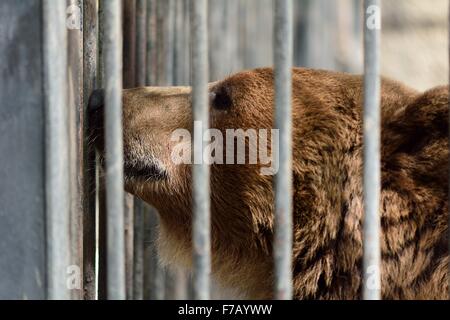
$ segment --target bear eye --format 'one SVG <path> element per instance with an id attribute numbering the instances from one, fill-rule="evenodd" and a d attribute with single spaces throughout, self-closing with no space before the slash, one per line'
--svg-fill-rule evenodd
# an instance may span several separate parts
<path id="1" fill-rule="evenodd" d="M 211 91 L 210 94 L 210 103 L 212 107 L 218 110 L 226 110 L 230 109 L 232 105 L 232 101 L 230 96 L 228 92 L 223 88 L 218 89 L 220 90 Z"/>

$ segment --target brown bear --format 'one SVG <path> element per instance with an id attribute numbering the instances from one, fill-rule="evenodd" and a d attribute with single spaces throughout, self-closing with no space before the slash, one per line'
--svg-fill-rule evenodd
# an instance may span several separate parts
<path id="1" fill-rule="evenodd" d="M 359 299 L 361 294 L 363 193 L 362 188 L 362 126 L 363 80 L 361 76 L 325 71 L 294 68 L 293 73 L 293 224 L 293 284 L 295 299 Z M 382 79 L 382 180 L 381 201 L 382 299 L 448 299 L 448 294 L 448 116 L 448 87 L 441 87 L 420 93 L 392 80 Z M 176 143 L 171 137 L 174 130 L 181 128 L 193 131 L 190 87 L 146 87 L 124 90 L 123 97 L 124 149 L 126 190 L 157 208 L 161 223 L 158 243 L 162 261 L 168 265 L 191 268 L 191 164 L 173 164 L 170 154 Z M 236 289 L 243 297 L 255 299 L 271 299 L 273 290 L 273 176 L 260 174 L 261 164 L 211 164 L 211 201 L 212 271 L 215 278 L 225 286 Z M 210 127 L 224 131 L 228 129 L 270 129 L 273 125 L 274 104 L 273 69 L 266 68 L 241 72 L 210 85 Z M 102 99 L 97 95 L 91 101 L 91 112 L 96 134 L 100 136 Z"/>

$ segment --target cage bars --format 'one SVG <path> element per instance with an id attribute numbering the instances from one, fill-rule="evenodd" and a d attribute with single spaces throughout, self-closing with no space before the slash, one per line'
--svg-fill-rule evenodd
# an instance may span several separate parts
<path id="1" fill-rule="evenodd" d="M 67 69 L 68 65 L 66 20 L 65 19 L 66 5 L 63 1 L 55 2 L 48 0 L 43 0 L 44 43 L 44 75 L 45 97 L 45 109 L 46 163 L 45 167 L 46 181 L 45 191 L 46 195 L 47 235 L 47 299 L 70 299 L 70 293 L 66 284 L 66 274 L 70 261 L 70 242 L 69 231 L 71 202 L 70 195 L 70 173 L 67 169 L 70 150 L 68 101 L 67 96 Z"/>
<path id="2" fill-rule="evenodd" d="M 84 197 L 83 232 L 83 291 L 85 300 L 93 300 L 97 298 L 96 275 L 96 246 L 97 246 L 96 233 L 96 157 L 94 148 L 90 142 L 89 137 L 85 137 L 84 161 L 85 165 Z M 83 0 L 83 76 L 84 114 L 87 114 L 88 101 L 92 91 L 98 87 L 97 66 L 98 68 L 98 5 L 96 0 Z"/>
<path id="3" fill-rule="evenodd" d="M 193 246 L 193 264 L 194 268 L 193 273 L 194 298 L 200 300 L 205 300 L 210 298 L 210 274 L 211 270 L 210 239 L 210 194 L 209 167 L 204 161 L 200 161 L 201 163 L 193 165 L 192 171 L 193 191 L 193 224 L 192 228 Z M 192 98 L 193 120 L 201 124 L 201 129 L 194 131 L 194 159 L 203 159 L 203 132 L 208 128 L 209 124 L 208 83 L 208 45 L 207 22 L 207 0 L 196 0 L 191 2 L 191 46 Z"/>
<path id="4" fill-rule="evenodd" d="M 274 63 L 275 95 L 275 128 L 279 130 L 279 170 L 275 177 L 275 200 L 274 223 L 275 228 L 273 250 L 274 254 L 275 278 L 274 298 L 279 299 L 292 299 L 292 202 L 292 108 L 291 104 L 292 86 L 293 32 L 292 0 L 277 0 L 274 4 Z"/>
<path id="5" fill-rule="evenodd" d="M 108 299 L 121 300 L 126 298 L 125 277 L 125 250 L 124 227 L 124 197 L 123 154 L 122 111 L 122 9 L 120 0 L 109 0 L 104 2 L 104 33 L 103 37 L 104 45 L 105 121 L 105 138 L 106 166 L 105 170 L 106 186 L 107 230 L 107 293 Z"/>
<path id="6" fill-rule="evenodd" d="M 380 33 L 381 23 L 380 8 L 380 0 L 364 0 L 364 7 L 365 16 L 364 23 L 364 101 L 363 124 L 364 146 L 364 170 L 363 177 L 364 199 L 363 244 L 363 298 L 366 300 L 379 300 L 381 288 L 380 279 L 380 219 L 379 212 L 380 190 L 380 72 Z"/>

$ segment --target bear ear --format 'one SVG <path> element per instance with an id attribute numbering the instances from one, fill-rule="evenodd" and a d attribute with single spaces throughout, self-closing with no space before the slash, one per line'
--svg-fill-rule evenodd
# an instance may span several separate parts
<path id="1" fill-rule="evenodd" d="M 393 117 L 386 119 L 382 131 L 383 146 L 386 153 L 401 152 L 412 153 L 420 150 L 436 139 L 448 139 L 448 122 L 449 102 L 448 87 L 439 87 L 428 91 L 418 96 L 411 104 L 406 107 L 404 111 Z"/>
<path id="2" fill-rule="evenodd" d="M 382 155 L 384 166 L 390 169 L 390 175 L 384 178 L 388 180 L 398 180 L 402 177 L 408 177 L 400 181 L 407 183 L 441 183 L 443 187 L 447 188 L 448 156 L 448 130 L 449 100 L 448 87 L 439 87 L 426 92 L 418 97 L 399 114 L 386 120 L 382 130 Z"/>
<path id="3" fill-rule="evenodd" d="M 210 102 L 211 107 L 218 110 L 227 110 L 231 108 L 232 106 L 232 101 L 230 93 L 228 88 L 224 86 L 220 86 L 218 87 L 213 89 L 209 94 Z"/>

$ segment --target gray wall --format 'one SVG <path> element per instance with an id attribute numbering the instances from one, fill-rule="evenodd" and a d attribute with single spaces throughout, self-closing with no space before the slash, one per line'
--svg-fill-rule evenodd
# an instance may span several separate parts
<path id="1" fill-rule="evenodd" d="M 42 41 L 41 0 L 1 0 L 0 5 L 0 122 L 0 294 L 0 299 L 40 299 L 45 298 L 46 279 L 45 274 L 45 225 L 44 190 L 44 112 L 42 82 Z"/>

